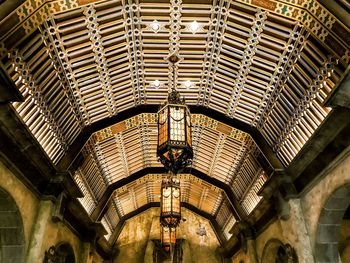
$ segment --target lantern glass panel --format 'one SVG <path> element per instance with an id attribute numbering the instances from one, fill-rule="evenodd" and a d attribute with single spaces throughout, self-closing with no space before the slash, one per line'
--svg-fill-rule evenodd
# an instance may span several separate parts
<path id="1" fill-rule="evenodd" d="M 180 191 L 180 183 L 178 179 L 172 178 L 167 178 L 162 182 L 161 191 L 161 222 L 164 226 L 173 227 L 177 226 L 179 223 L 181 218 Z"/>
<path id="2" fill-rule="evenodd" d="M 164 213 L 171 212 L 171 187 L 166 187 L 162 189 L 162 212 Z"/>
<path id="3" fill-rule="evenodd" d="M 175 106 L 171 105 L 170 108 L 170 140 L 173 141 L 179 141 L 184 142 L 185 140 L 185 108 L 183 107 Z"/>
<path id="4" fill-rule="evenodd" d="M 172 206 L 172 210 L 177 213 L 180 213 L 180 189 L 178 188 L 173 188 L 173 197 L 172 201 L 173 205 Z"/>
<path id="5" fill-rule="evenodd" d="M 158 144 L 159 146 L 163 144 L 168 141 L 168 107 L 164 107 L 159 113 L 159 125 L 158 129 L 159 133 L 158 140 Z"/>
<path id="6" fill-rule="evenodd" d="M 162 243 L 165 245 L 175 244 L 176 242 L 176 228 L 166 227 L 161 226 L 161 231 Z"/>

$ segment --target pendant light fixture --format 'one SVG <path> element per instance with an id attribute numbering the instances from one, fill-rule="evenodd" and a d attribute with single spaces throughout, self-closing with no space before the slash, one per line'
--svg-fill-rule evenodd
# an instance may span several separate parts
<path id="1" fill-rule="evenodd" d="M 158 113 L 158 133 L 157 156 L 160 161 L 168 171 L 170 171 L 175 174 L 182 171 L 187 166 L 191 164 L 193 156 L 191 133 L 191 118 L 189 110 L 185 103 L 185 101 L 176 90 L 176 67 L 179 60 L 179 55 L 173 54 L 168 59 L 173 68 L 173 81 L 171 91 L 168 95 L 168 98 L 166 102 L 161 108 Z"/>

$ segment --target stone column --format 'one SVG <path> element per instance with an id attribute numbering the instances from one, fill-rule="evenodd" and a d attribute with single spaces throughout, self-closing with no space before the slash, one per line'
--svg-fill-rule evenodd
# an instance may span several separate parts
<path id="1" fill-rule="evenodd" d="M 250 259 L 250 262 L 253 263 L 259 263 L 257 255 L 256 248 L 255 239 L 247 239 L 247 253 Z"/>
<path id="2" fill-rule="evenodd" d="M 27 256 L 27 262 L 30 263 L 39 261 L 37 260 L 43 257 L 42 253 L 44 253 L 44 251 L 42 251 L 42 247 L 46 229 L 47 224 L 51 217 L 53 206 L 53 202 L 50 200 L 41 200 L 39 205 L 39 209 L 37 213 L 35 224 L 33 228 L 28 249 Z"/>
<path id="3" fill-rule="evenodd" d="M 91 263 L 92 261 L 91 255 L 90 254 L 91 248 L 91 244 L 87 242 L 83 242 L 82 245 L 82 246 L 81 263 Z"/>
<path id="4" fill-rule="evenodd" d="M 306 226 L 303 213 L 300 202 L 300 199 L 289 199 L 288 203 L 290 207 L 290 214 L 288 220 L 279 220 L 282 228 L 285 241 L 293 246 L 298 256 L 299 262 L 311 263 L 315 263 L 313 256 L 312 249 L 308 232 Z"/>
<path id="5" fill-rule="evenodd" d="M 192 259 L 191 254 L 189 243 L 187 240 L 183 240 L 182 243 L 183 259 L 182 263 L 192 263 Z"/>
<path id="6" fill-rule="evenodd" d="M 144 261 L 144 263 L 153 263 L 153 256 L 154 248 L 155 246 L 153 241 L 152 240 L 148 240 L 145 252 Z"/>

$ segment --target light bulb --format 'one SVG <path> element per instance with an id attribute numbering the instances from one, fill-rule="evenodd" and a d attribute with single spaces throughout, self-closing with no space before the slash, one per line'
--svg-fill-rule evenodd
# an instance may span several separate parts
<path id="1" fill-rule="evenodd" d="M 199 24 L 195 21 L 193 21 L 189 26 L 189 27 L 192 32 L 193 33 L 197 32 L 199 29 Z"/>
<path id="2" fill-rule="evenodd" d="M 152 29 L 155 33 L 158 32 L 159 28 L 160 30 L 160 25 L 157 20 L 155 20 L 151 23 L 151 27 Z"/>
<path id="3" fill-rule="evenodd" d="M 153 83 L 153 84 L 157 89 L 160 85 L 160 81 L 159 80 L 155 80 Z"/>
<path id="4" fill-rule="evenodd" d="M 190 88 L 192 86 L 192 82 L 189 80 L 187 80 L 184 84 L 186 88 Z"/>

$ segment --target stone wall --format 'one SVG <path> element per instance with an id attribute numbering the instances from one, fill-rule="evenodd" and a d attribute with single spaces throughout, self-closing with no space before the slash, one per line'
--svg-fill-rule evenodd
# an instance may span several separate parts
<path id="1" fill-rule="evenodd" d="M 122 231 L 116 243 L 118 251 L 117 257 L 115 258 L 114 263 L 134 263 L 143 262 L 146 248 L 148 240 L 150 235 L 153 218 L 159 215 L 159 209 L 153 208 L 146 211 L 126 221 Z"/>
<path id="2" fill-rule="evenodd" d="M 284 240 L 282 228 L 279 220 L 276 221 L 268 226 L 256 239 L 256 246 L 258 258 L 261 259 L 262 257 L 265 246 L 268 242 L 269 240 L 273 239 Z"/>
<path id="3" fill-rule="evenodd" d="M 300 263 L 310 263 L 315 262 L 315 256 L 317 252 L 315 251 L 317 236 L 317 229 L 321 213 L 327 201 L 337 189 L 350 183 L 350 154 L 342 159 L 339 163 L 328 168 L 311 187 L 301 195 L 300 199 L 293 199 L 288 202 L 291 208 L 290 217 L 288 220 L 276 220 L 270 224 L 267 228 L 256 237 L 256 249 L 259 260 L 261 261 L 264 249 L 269 240 L 274 239 L 280 240 L 283 244 L 288 243 L 295 249 Z M 343 249 L 341 257 L 344 263 L 350 258 L 350 224 L 348 219 L 335 234 L 338 240 L 347 242 Z M 235 263 L 243 260 L 245 263 L 250 261 L 249 255 L 240 250 L 231 260 Z M 338 199 L 343 202 L 348 199 Z M 342 192 L 348 193 L 348 190 Z M 342 209 L 341 213 L 345 213 Z"/>
<path id="4" fill-rule="evenodd" d="M 25 241 L 25 250 L 27 252 L 32 230 L 36 215 L 36 211 L 38 210 L 39 201 L 35 195 L 16 177 L 8 170 L 2 162 L 0 162 L 0 187 L 2 188 L 10 194 L 16 203 L 20 213 L 22 217 L 23 226 Z"/>
<path id="5" fill-rule="evenodd" d="M 182 208 L 182 217 L 187 220 L 181 223 L 178 232 L 178 238 L 184 239 L 188 241 L 190 248 L 190 254 L 192 261 L 188 262 L 197 263 L 210 263 L 221 262 L 221 258 L 215 251 L 220 244 L 211 226 L 209 221 L 197 215 L 189 210 Z M 204 227 L 206 231 L 206 235 L 202 236 L 198 235 L 197 233 L 200 227 Z"/>
<path id="6" fill-rule="evenodd" d="M 46 226 L 44 239 L 43 242 L 43 246 L 42 246 L 40 255 L 42 255 L 42 257 L 39 262 L 42 260 L 45 253 L 50 247 L 55 245 L 59 243 L 69 243 L 72 247 L 73 248 L 77 263 L 81 261 L 80 256 L 82 253 L 82 243 L 78 237 L 65 225 L 61 222 L 52 222 L 51 218 L 50 218 Z"/>
<path id="7" fill-rule="evenodd" d="M 145 253 L 148 241 L 154 239 L 160 239 L 159 208 L 152 208 L 128 220 L 125 224 L 116 244 L 118 250 L 118 254 L 113 262 L 116 263 L 140 263 L 145 261 L 145 254 L 152 255 L 152 252 Z M 205 219 L 182 207 L 182 217 L 187 220 L 181 223 L 177 231 L 177 238 L 184 239 L 188 242 L 190 253 L 184 254 L 184 262 L 199 263 L 212 263 L 221 262 L 221 257 L 215 252 L 219 245 L 219 243 L 213 230 L 209 222 Z M 206 235 L 202 236 L 202 237 L 197 234 L 198 228 L 201 226 L 206 229 Z"/>
<path id="8" fill-rule="evenodd" d="M 229 262 L 236 263 L 240 263 L 242 262 L 247 263 L 251 263 L 251 262 L 250 258 L 248 254 L 241 250 L 239 251 L 233 256 Z"/>
<path id="9" fill-rule="evenodd" d="M 341 225 L 340 227 L 339 246 L 339 250 L 342 262 L 344 263 L 348 261 L 345 260 L 348 260 L 349 262 L 350 256 L 350 219 L 345 219 L 347 220 L 343 220 Z"/>
<path id="10" fill-rule="evenodd" d="M 42 262 L 44 257 L 45 251 L 49 249 L 50 246 L 53 246 L 61 242 L 68 242 L 73 248 L 77 263 L 82 262 L 81 256 L 83 253 L 83 244 L 79 239 L 64 223 L 60 222 L 55 223 L 51 219 L 53 206 L 53 202 L 48 200 L 45 201 L 41 200 L 32 192 L 15 176 L 6 168 L 4 164 L 0 162 L 0 187 L 6 191 L 11 195 L 15 202 L 22 218 L 23 226 L 25 248 L 24 254 L 27 255 L 27 262 Z M 103 262 L 98 260 L 99 256 L 95 255 L 95 262 Z M 35 259 L 29 259 L 30 254 Z M 46 216 L 44 220 L 43 214 Z"/>
<path id="11" fill-rule="evenodd" d="M 311 243 L 313 248 L 315 247 L 316 239 L 317 227 L 321 211 L 327 200 L 336 189 L 350 182 L 350 156 L 348 156 L 342 160 L 342 162 L 326 173 L 323 177 L 311 190 L 304 194 L 301 200 L 302 208 L 303 206 L 304 215 L 310 238 Z"/>

